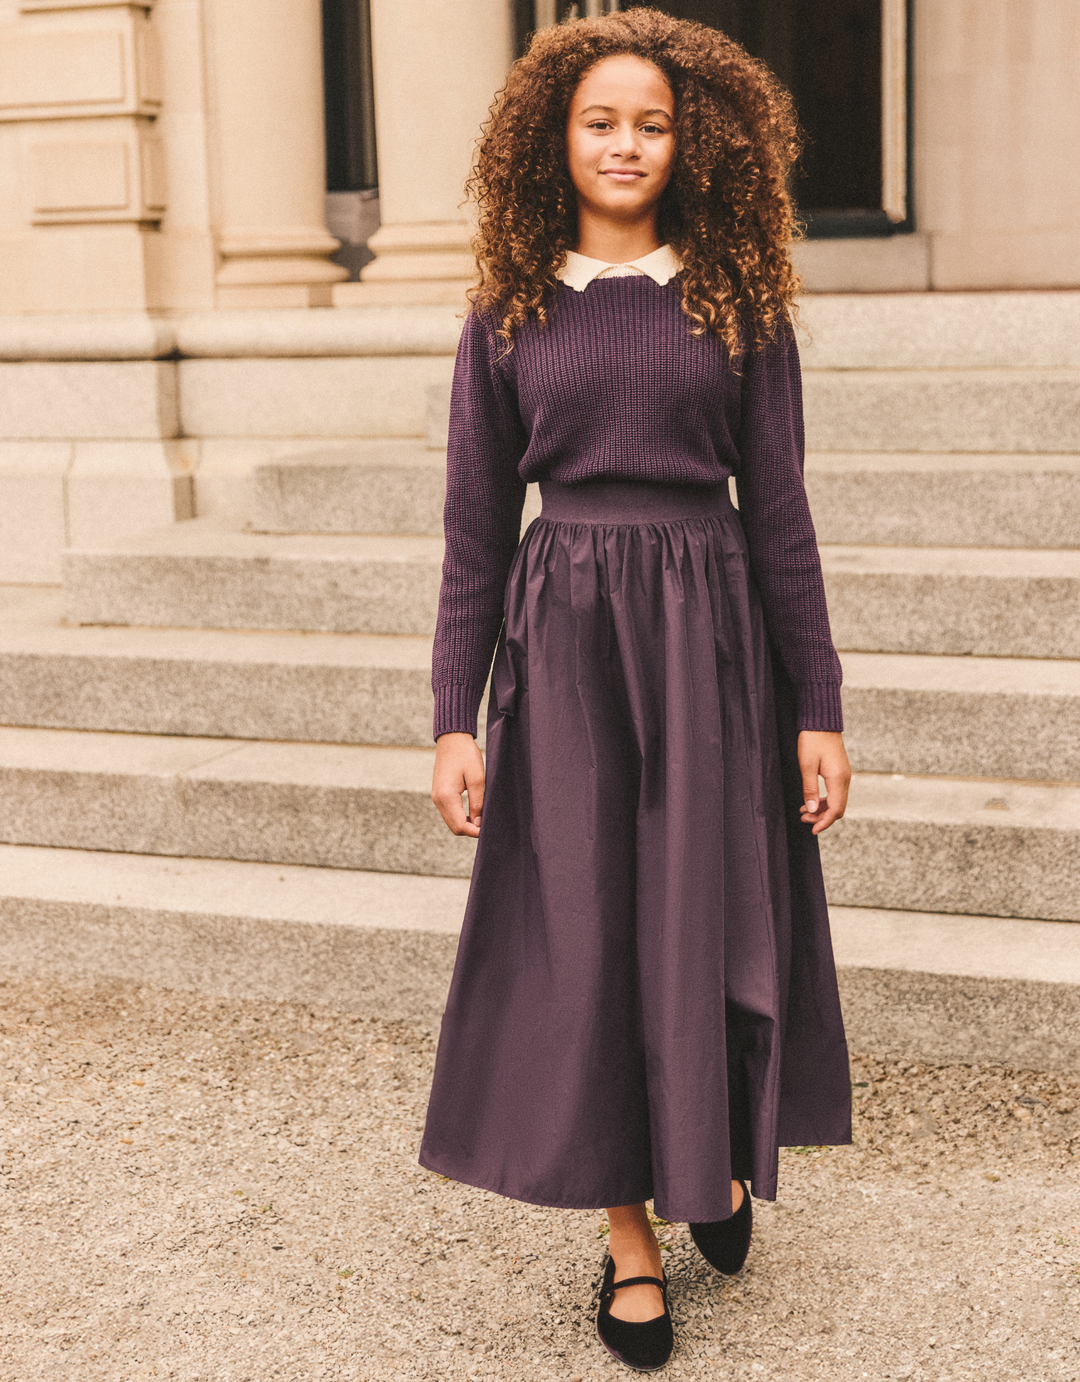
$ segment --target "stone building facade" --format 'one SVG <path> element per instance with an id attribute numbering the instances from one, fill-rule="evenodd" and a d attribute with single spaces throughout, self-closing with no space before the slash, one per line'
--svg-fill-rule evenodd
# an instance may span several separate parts
<path id="1" fill-rule="evenodd" d="M 0 0 L 0 352 L 6 361 L 161 360 L 177 353 L 174 330 L 207 326 L 201 316 L 272 309 L 459 304 L 472 267 L 462 186 L 483 115 L 527 29 L 564 16 L 567 6 L 548 0 L 260 0 Z M 882 198 L 901 233 L 811 239 L 798 250 L 809 292 L 912 292 L 1070 288 L 1080 285 L 1080 105 L 1074 78 L 1080 62 L 1080 12 L 1071 0 L 849 0 L 844 9 L 879 27 Z M 171 422 L 177 371 L 147 366 L 122 372 L 161 426 L 97 424 L 52 402 L 50 423 L 16 411 L 0 426 L 1 578 L 55 578 L 61 527 L 72 541 L 99 529 L 103 504 L 114 526 L 211 510 L 222 483 L 187 426 Z M 327 193 L 327 147 L 334 153 L 349 119 L 377 153 L 377 187 Z M 701 0 L 668 9 L 780 33 L 791 0 Z M 371 109 L 357 113 L 324 101 L 324 71 L 334 83 L 362 71 L 370 65 Z M 159 450 L 74 457 L 33 441 L 154 440 Z M 251 359 L 262 352 L 253 318 L 227 318 L 251 337 L 236 349 Z M 120 475 L 128 475 L 129 518 L 115 508 Z M 71 483 L 61 515 L 57 467 Z M 342 69 L 338 45 L 363 48 Z M 317 352 L 302 312 L 293 323 Z M 859 109 L 848 123 L 870 122 L 878 113 Z M 290 326 L 281 323 L 277 349 L 286 349 Z M 610 0 L 588 0 L 582 11 L 601 11 Z M 838 65 L 820 52 L 818 70 Z"/>
<path id="2" fill-rule="evenodd" d="M 418 932 L 452 932 L 460 917 L 472 846 L 448 835 L 432 809 L 428 664 L 438 582 L 447 394 L 471 261 L 462 186 L 484 112 L 530 29 L 568 18 L 561 0 L 0 0 L 0 960 L 231 990 L 372 1003 L 404 1013 L 417 984 L 438 998 Z M 811 234 L 801 245 L 809 488 L 840 656 L 856 781 L 849 816 L 823 840 L 841 965 L 1080 983 L 1080 942 L 1055 922 L 1080 919 L 1080 263 L 1080 7 L 1075 0 L 670 0 L 668 11 L 723 24 L 791 81 L 813 139 L 802 196 Z M 973 1054 L 1016 1054 L 981 1008 Z M 581 13 L 603 12 L 614 0 L 581 0 Z"/>
<path id="3" fill-rule="evenodd" d="M 467 274 L 468 234 L 460 204 L 462 184 L 479 123 L 512 58 L 523 7 L 508 0 L 345 1 L 369 19 L 382 227 L 361 289 L 345 288 L 326 224 L 322 14 L 321 0 L 3 0 L 0 10 L 0 116 L 5 195 L 0 210 L 0 314 L 135 312 L 168 313 L 227 308 L 346 305 L 438 299 L 437 283 Z M 1075 76 L 1080 60 L 1080 15 L 1071 0 L 879 0 L 849 7 L 882 17 L 889 148 L 904 140 L 905 66 L 910 66 L 912 235 L 818 249 L 806 259 L 811 290 L 1068 288 L 1080 282 L 1080 174 L 1074 154 L 1080 132 Z M 667 8 L 706 17 L 745 7 L 700 2 Z M 561 7 L 539 0 L 530 9 L 541 20 Z"/>

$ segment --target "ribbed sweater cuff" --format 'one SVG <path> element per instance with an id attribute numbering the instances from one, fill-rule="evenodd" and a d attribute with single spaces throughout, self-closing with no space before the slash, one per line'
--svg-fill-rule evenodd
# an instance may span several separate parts
<path id="1" fill-rule="evenodd" d="M 436 741 L 443 733 L 462 732 L 476 736 L 479 705 L 483 695 L 483 689 L 462 685 L 448 685 L 435 688 L 434 737 Z"/>
<path id="2" fill-rule="evenodd" d="M 804 730 L 841 732 L 843 728 L 840 682 L 813 682 L 798 684 L 796 688 L 797 708 L 797 728 L 800 732 Z"/>

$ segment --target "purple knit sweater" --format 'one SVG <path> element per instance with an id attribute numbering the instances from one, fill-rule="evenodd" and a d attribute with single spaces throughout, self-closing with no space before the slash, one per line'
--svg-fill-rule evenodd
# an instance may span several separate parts
<path id="1" fill-rule="evenodd" d="M 741 377 L 733 371 L 717 338 L 691 336 L 675 279 L 662 288 L 646 275 L 595 279 L 582 293 L 560 284 L 547 328 L 532 321 L 516 333 L 514 347 L 505 355 L 488 318 L 474 311 L 467 316 L 458 351 L 451 400 L 444 523 L 446 547 L 433 656 L 434 734 L 476 731 L 478 710 L 503 616 L 504 587 L 517 542 L 527 482 L 546 478 L 570 485 L 599 478 L 711 486 L 735 476 L 753 575 L 761 595 L 769 634 L 796 688 L 799 729 L 841 730 L 840 663 L 832 644 L 816 540 L 803 483 L 803 424 L 799 359 L 794 339 L 744 357 Z"/>

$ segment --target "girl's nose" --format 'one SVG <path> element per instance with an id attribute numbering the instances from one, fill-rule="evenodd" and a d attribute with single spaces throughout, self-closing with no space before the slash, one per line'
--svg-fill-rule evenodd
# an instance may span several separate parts
<path id="1" fill-rule="evenodd" d="M 638 136 L 636 128 L 631 124 L 622 124 L 615 127 L 610 148 L 611 152 L 627 156 L 638 153 Z"/>

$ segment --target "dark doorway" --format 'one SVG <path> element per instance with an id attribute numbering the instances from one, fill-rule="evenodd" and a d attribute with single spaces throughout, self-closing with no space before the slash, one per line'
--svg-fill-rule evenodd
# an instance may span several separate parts
<path id="1" fill-rule="evenodd" d="M 369 0 L 322 0 L 324 91 L 327 183 L 326 215 L 328 228 L 342 243 L 333 260 L 348 269 L 350 279 L 358 279 L 361 269 L 374 257 L 366 243 L 379 224 L 376 141 Z"/>
<path id="2" fill-rule="evenodd" d="M 351 192 L 377 187 L 377 168 L 369 0 L 322 0 L 325 120 L 326 132 L 327 188 L 329 192 Z"/>
<path id="3" fill-rule="evenodd" d="M 792 188 L 810 237 L 885 235 L 912 228 L 910 218 L 901 221 L 883 209 L 883 113 L 882 64 L 883 0 L 648 0 L 669 14 L 721 29 L 767 63 L 793 94 L 807 144 Z M 527 0 L 516 0 L 521 39 L 531 10 Z M 623 0 L 622 8 L 628 9 L 647 0 Z M 572 7 L 559 3 L 559 17 L 565 17 Z"/>

